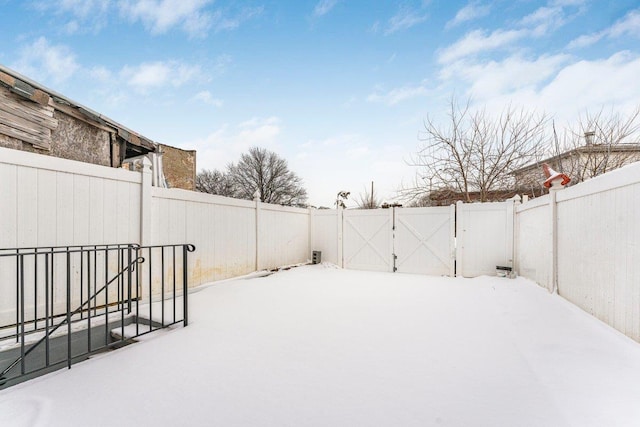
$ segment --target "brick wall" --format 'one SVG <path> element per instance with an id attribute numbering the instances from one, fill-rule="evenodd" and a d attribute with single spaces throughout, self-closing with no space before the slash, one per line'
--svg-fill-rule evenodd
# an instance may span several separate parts
<path id="1" fill-rule="evenodd" d="M 163 168 L 164 174 L 170 188 L 179 188 L 189 190 L 195 190 L 196 164 L 196 150 L 184 150 L 166 145 L 160 144 L 161 150 L 163 154 Z"/>

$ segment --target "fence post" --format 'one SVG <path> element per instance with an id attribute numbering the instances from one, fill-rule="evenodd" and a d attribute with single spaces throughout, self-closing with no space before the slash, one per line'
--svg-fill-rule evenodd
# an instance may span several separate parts
<path id="1" fill-rule="evenodd" d="M 308 228 L 309 233 L 308 240 L 308 253 L 309 259 L 312 259 L 312 253 L 314 249 L 314 232 L 315 228 L 314 226 L 315 216 L 314 214 L 315 208 L 309 207 L 308 210 L 308 217 L 309 221 Z"/>
<path id="2" fill-rule="evenodd" d="M 463 238 L 464 234 L 463 223 L 463 207 L 464 205 L 462 201 L 456 201 L 456 221 L 455 219 L 456 226 L 456 247 L 455 252 L 456 276 L 463 276 L 464 246 L 464 242 Z"/>
<path id="3" fill-rule="evenodd" d="M 450 227 L 449 231 L 450 241 L 450 251 L 449 255 L 450 259 L 450 277 L 456 277 L 456 239 L 455 235 L 456 213 L 456 205 L 451 203 L 450 208 Z"/>
<path id="4" fill-rule="evenodd" d="M 512 252 L 513 256 L 512 267 L 512 271 L 515 278 L 519 273 L 519 253 L 520 237 L 519 226 L 518 207 L 525 201 L 523 197 L 517 195 L 512 199 L 514 200 L 513 213 L 513 218 L 512 225 L 513 229 L 512 242 L 513 247 Z"/>
<path id="5" fill-rule="evenodd" d="M 261 264 L 261 260 L 260 235 L 261 209 L 260 193 L 257 189 L 254 195 L 255 207 L 255 242 L 256 246 L 255 255 L 255 270 L 260 272 Z"/>
<path id="6" fill-rule="evenodd" d="M 515 227 L 516 207 L 520 201 L 520 195 L 516 195 L 505 201 L 506 205 L 506 222 L 507 220 L 506 229 L 506 240 L 508 258 L 507 261 L 509 265 L 512 269 L 512 273 L 515 273 L 516 255 Z"/>
<path id="7" fill-rule="evenodd" d="M 152 231 L 151 227 L 152 217 L 152 172 L 151 168 L 152 164 L 148 158 L 144 157 L 141 161 L 140 165 L 141 179 L 140 220 L 140 245 L 144 246 L 152 244 Z"/>
<path id="8" fill-rule="evenodd" d="M 336 209 L 337 223 L 337 253 L 338 263 L 339 267 L 344 268 L 343 249 L 343 228 L 344 208 L 338 204 Z"/>
<path id="9" fill-rule="evenodd" d="M 550 265 L 551 277 L 552 293 L 559 294 L 558 283 L 558 274 L 557 270 L 558 264 L 558 230 L 557 219 L 558 221 L 557 212 L 557 192 L 563 188 L 559 181 L 553 181 L 551 187 L 549 188 L 551 224 L 551 267 Z"/>

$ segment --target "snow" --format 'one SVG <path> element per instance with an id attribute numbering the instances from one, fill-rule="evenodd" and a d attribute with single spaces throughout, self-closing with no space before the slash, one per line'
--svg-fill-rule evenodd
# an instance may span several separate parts
<path id="1" fill-rule="evenodd" d="M 155 426 L 286 426 L 638 426 L 640 419 L 640 345 L 528 280 L 491 277 L 469 279 L 340 270 L 324 264 L 293 269 L 264 277 L 227 281 L 190 294 L 190 325 L 148 334 L 140 342 L 0 392 L 0 415 L 11 426 L 128 425 Z"/>

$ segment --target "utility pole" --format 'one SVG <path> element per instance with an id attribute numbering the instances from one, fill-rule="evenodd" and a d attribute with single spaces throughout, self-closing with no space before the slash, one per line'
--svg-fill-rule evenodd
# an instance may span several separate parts
<path id="1" fill-rule="evenodd" d="M 374 181 L 372 181 L 371 184 L 371 191 L 370 206 L 368 206 L 372 209 L 375 208 L 374 203 Z"/>

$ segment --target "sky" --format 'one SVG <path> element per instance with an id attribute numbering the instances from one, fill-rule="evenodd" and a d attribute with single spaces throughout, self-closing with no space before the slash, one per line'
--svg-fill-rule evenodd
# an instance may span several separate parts
<path id="1" fill-rule="evenodd" d="M 412 184 L 417 168 L 410 163 L 420 146 L 420 136 L 426 117 L 445 124 L 446 110 L 453 97 L 496 113 L 510 105 L 550 115 L 558 124 L 575 122 L 584 112 L 611 108 L 624 114 L 640 103 L 640 0 L 359 1 L 337 0 L 304 1 L 232 0 L 0 0 L 0 63 L 84 105 L 157 142 L 197 151 L 197 169 L 223 169 L 254 145 L 277 152 L 303 180 L 313 206 L 333 206 L 339 190 L 353 193 L 347 207 L 373 183 L 380 200 L 391 201 L 399 187 Z"/>

